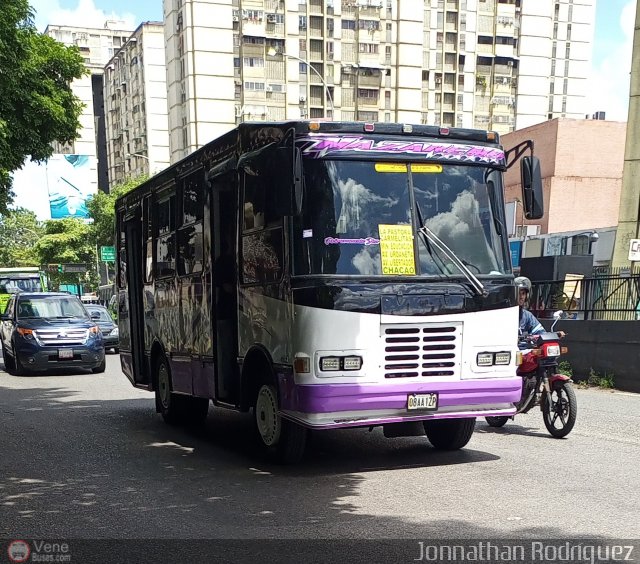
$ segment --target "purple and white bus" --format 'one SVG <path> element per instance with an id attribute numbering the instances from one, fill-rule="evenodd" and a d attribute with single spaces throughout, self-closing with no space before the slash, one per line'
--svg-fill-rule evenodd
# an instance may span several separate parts
<path id="1" fill-rule="evenodd" d="M 211 400 L 215 406 L 252 412 L 260 445 L 284 462 L 301 459 L 309 429 L 382 426 L 386 437 L 424 434 L 437 449 L 463 448 L 472 436 L 476 417 L 511 415 L 520 396 L 521 380 L 516 374 L 518 311 L 510 259 L 502 180 L 508 159 L 495 132 L 407 124 L 299 121 L 278 123 L 244 123 L 149 180 L 117 201 L 118 303 L 122 370 L 135 386 L 155 392 L 157 410 L 168 423 L 203 421 Z M 521 160 L 525 216 L 534 219 L 542 216 L 542 182 L 531 142 L 515 149 L 512 161 Z"/>

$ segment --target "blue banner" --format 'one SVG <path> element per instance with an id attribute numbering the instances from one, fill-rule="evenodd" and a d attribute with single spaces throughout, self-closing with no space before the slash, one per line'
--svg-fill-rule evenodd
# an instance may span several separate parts
<path id="1" fill-rule="evenodd" d="M 521 255 L 522 247 L 522 241 L 517 240 L 515 241 L 510 241 L 509 244 L 510 249 L 511 259 L 512 268 L 516 268 L 520 266 Z"/>

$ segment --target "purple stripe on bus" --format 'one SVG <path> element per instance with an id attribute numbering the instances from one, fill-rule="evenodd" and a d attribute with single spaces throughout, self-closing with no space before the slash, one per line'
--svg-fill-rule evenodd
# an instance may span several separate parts
<path id="1" fill-rule="evenodd" d="M 308 413 L 330 413 L 342 411 L 393 409 L 406 409 L 408 395 L 414 393 L 424 393 L 437 392 L 439 396 L 438 406 L 443 407 L 513 403 L 520 399 L 522 379 L 516 376 L 511 378 L 483 380 L 465 380 L 453 382 L 435 382 L 413 380 L 409 382 L 382 384 L 336 384 L 294 385 L 292 376 L 280 379 L 281 409 Z"/>

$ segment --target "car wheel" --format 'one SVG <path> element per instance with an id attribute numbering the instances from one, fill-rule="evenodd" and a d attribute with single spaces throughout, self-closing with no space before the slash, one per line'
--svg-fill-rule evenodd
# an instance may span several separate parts
<path id="1" fill-rule="evenodd" d="M 28 375 L 29 371 L 25 368 L 20 359 L 18 355 L 16 354 L 14 358 L 15 374 L 19 376 Z M 15 353 L 15 348 L 14 351 Z"/>
<path id="2" fill-rule="evenodd" d="M 114 354 L 119 354 L 119 347 L 114 347 L 113 350 Z"/>
<path id="3" fill-rule="evenodd" d="M 91 370 L 95 374 L 101 373 L 105 372 L 106 366 L 106 359 L 103 358 L 102 362 L 96 367 Z"/>

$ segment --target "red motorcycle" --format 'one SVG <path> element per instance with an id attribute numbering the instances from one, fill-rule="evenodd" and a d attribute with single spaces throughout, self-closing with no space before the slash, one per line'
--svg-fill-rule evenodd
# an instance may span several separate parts
<path id="1" fill-rule="evenodd" d="M 525 336 L 520 341 L 522 360 L 517 372 L 523 379 L 522 397 L 515 405 L 517 414 L 526 413 L 538 404 L 542 411 L 545 427 L 553 437 L 562 438 L 568 435 L 575 425 L 577 413 L 577 401 L 571 378 L 563 374 L 557 373 L 559 355 L 567 352 L 567 348 L 560 346 L 561 335 L 553 331 L 556 323 L 562 317 L 562 312 L 557 312 L 553 315 L 555 319 L 550 332 Z M 510 417 L 505 416 L 485 417 L 490 427 L 503 427 Z"/>

